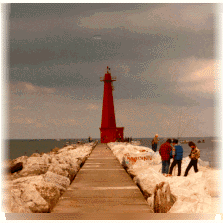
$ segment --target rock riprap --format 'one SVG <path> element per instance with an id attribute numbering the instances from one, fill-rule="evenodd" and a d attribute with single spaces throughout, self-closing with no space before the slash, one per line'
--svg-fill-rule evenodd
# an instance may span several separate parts
<path id="1" fill-rule="evenodd" d="M 199 158 L 198 165 L 199 172 L 195 173 L 192 167 L 187 177 L 183 176 L 187 166 L 190 161 L 189 157 L 183 158 L 181 172 L 181 176 L 176 176 L 178 171 L 174 168 L 172 177 L 166 177 L 162 175 L 161 170 L 162 165 L 161 162 L 161 158 L 158 151 L 154 152 L 151 148 L 132 145 L 128 143 L 109 143 L 108 145 L 119 161 L 130 175 L 135 183 L 138 185 L 148 203 L 153 209 L 155 213 L 216 213 L 220 212 L 220 193 L 221 195 L 220 186 L 220 170 L 210 168 L 208 162 L 203 161 Z"/>
<path id="2" fill-rule="evenodd" d="M 66 190 L 74 179 L 79 170 L 97 144 L 97 142 L 93 142 L 80 145 L 72 145 L 66 146 L 60 149 L 55 149 L 48 153 L 40 154 L 34 154 L 29 157 L 25 156 L 19 157 L 11 161 L 9 160 L 3 163 L 4 176 L 3 177 L 2 189 L 3 193 L 3 204 L 4 212 L 13 213 L 49 213 L 58 201 L 60 197 Z"/>

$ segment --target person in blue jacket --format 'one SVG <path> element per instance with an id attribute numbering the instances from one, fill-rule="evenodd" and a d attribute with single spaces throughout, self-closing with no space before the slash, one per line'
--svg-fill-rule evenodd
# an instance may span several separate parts
<path id="1" fill-rule="evenodd" d="M 176 176 L 180 176 L 181 174 L 181 167 L 183 155 L 183 149 L 181 145 L 178 145 L 178 141 L 179 140 L 175 139 L 173 141 L 173 149 L 170 153 L 170 157 L 172 156 L 174 160 L 173 161 L 170 167 L 169 176 L 173 175 L 172 174 L 172 171 L 175 165 L 178 164 L 178 175 Z M 174 150 L 175 148 L 175 152 Z"/>

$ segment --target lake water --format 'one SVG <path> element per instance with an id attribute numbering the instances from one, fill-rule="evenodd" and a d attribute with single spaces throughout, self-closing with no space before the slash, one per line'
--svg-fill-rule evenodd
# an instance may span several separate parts
<path id="1" fill-rule="evenodd" d="M 5 158 L 14 159 L 21 156 L 25 155 L 29 156 L 36 152 L 40 153 L 42 152 L 46 153 L 51 151 L 55 147 L 61 148 L 68 142 L 72 144 L 80 141 L 84 142 L 88 142 L 88 139 L 63 139 L 59 140 L 53 139 L 13 139 L 11 140 L 6 140 L 4 148 L 5 154 Z M 200 156 L 201 160 L 205 161 L 209 161 L 210 166 L 214 168 L 220 168 L 220 164 L 221 160 L 220 161 L 221 153 L 220 146 L 217 142 L 220 140 L 212 137 L 196 138 L 186 137 L 182 139 L 189 141 L 193 141 L 197 146 L 200 150 Z M 151 148 L 151 144 L 152 138 L 135 138 L 132 140 L 136 140 L 141 142 L 141 146 L 145 146 Z M 191 148 L 186 144 L 181 144 L 184 150 L 184 157 L 186 157 L 190 154 Z M 160 138 L 158 146 L 158 150 L 160 145 L 166 141 L 166 138 Z M 198 140 L 205 140 L 205 143 L 198 143 L 197 144 Z M 92 139 L 95 140 L 99 140 L 100 143 L 100 139 Z"/>

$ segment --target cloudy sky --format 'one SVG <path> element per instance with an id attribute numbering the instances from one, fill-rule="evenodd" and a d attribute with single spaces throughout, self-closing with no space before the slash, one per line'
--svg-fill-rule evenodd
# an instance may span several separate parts
<path id="1" fill-rule="evenodd" d="M 111 4 L 78 4 L 73 4 L 11 4 L 10 13 L 10 55 L 9 59 L 10 67 L 8 82 L 8 137 L 18 139 L 41 138 L 86 138 L 90 135 L 94 138 L 99 138 L 101 121 L 103 92 L 103 83 L 99 80 L 104 74 L 107 66 L 111 67 L 111 75 L 117 77 L 113 91 L 117 127 L 124 127 L 124 137 L 153 137 L 156 132 L 161 137 L 194 136 L 215 136 L 219 134 L 217 130 L 218 112 L 219 73 L 218 68 L 219 61 L 217 57 L 217 4 L 119 4 L 115 3 Z"/>

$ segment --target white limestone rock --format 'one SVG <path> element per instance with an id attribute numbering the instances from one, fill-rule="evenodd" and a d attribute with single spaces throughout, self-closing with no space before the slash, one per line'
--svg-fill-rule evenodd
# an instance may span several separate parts
<path id="1" fill-rule="evenodd" d="M 11 203 L 9 212 L 14 213 L 32 213 L 32 212 L 29 207 L 20 197 L 22 192 L 18 189 L 13 189 L 15 190 L 11 190 L 10 197 L 11 202 L 9 203 Z"/>
<path id="2" fill-rule="evenodd" d="M 61 165 L 59 165 L 51 164 L 49 167 L 48 171 L 53 172 L 53 173 L 67 177 L 69 177 L 69 174 L 67 170 L 63 170 L 61 167 Z"/>
<path id="3" fill-rule="evenodd" d="M 40 176 L 36 176 L 22 177 L 13 181 L 13 187 L 15 191 L 15 189 L 24 190 L 23 188 L 26 188 L 28 184 L 28 186 L 34 186 L 41 196 L 45 199 L 49 206 L 49 209 L 50 211 L 57 202 L 60 196 L 65 190 L 65 188 L 54 183 L 44 181 L 44 175 L 38 175 Z M 17 196 L 21 196 L 19 195 L 17 194 Z"/>
<path id="4" fill-rule="evenodd" d="M 58 160 L 60 159 L 56 156 L 51 156 L 51 164 L 58 165 L 60 164 Z"/>
<path id="5" fill-rule="evenodd" d="M 196 209 L 197 203 L 197 199 L 192 198 L 190 198 L 194 201 L 192 202 L 188 200 L 188 201 L 177 200 L 170 210 L 169 209 L 168 213 L 195 213 L 194 210 Z"/>
<path id="6" fill-rule="evenodd" d="M 49 206 L 47 206 L 46 202 L 40 195 L 33 184 L 34 181 L 36 183 L 34 184 L 39 184 L 41 185 L 44 181 L 42 175 L 38 176 L 36 176 L 22 177 L 12 181 L 12 197 L 13 195 L 11 210 L 14 213 L 18 213 L 43 212 L 48 212 L 49 210 Z"/>
<path id="7" fill-rule="evenodd" d="M 191 196 L 187 197 L 186 196 L 178 198 L 177 200 L 169 211 L 168 213 L 199 213 L 208 214 L 219 213 L 220 209 L 220 203 L 216 203 L 216 201 L 209 196 L 208 195 L 196 194 L 192 194 Z"/>
<path id="8" fill-rule="evenodd" d="M 151 194 L 153 195 L 147 198 L 147 202 L 149 206 L 149 208 L 150 206 L 153 211 L 154 209 L 154 194 Z"/>
<path id="9" fill-rule="evenodd" d="M 49 165 L 53 162 L 51 160 L 52 158 L 53 157 L 48 154 L 45 153 L 41 156 L 44 161 L 44 163 L 47 163 L 45 164 Z"/>
<path id="10" fill-rule="evenodd" d="M 71 167 L 72 168 L 74 168 L 77 169 L 75 168 L 79 169 L 80 165 L 80 163 L 78 159 L 74 158 L 75 159 L 71 158 L 70 157 L 70 162 L 69 163 Z M 78 162 L 79 162 L 79 163 L 78 164 Z"/>
<path id="11" fill-rule="evenodd" d="M 35 185 L 36 189 L 39 193 L 44 199 L 48 204 L 49 206 L 49 211 L 53 210 L 52 209 L 58 201 L 60 197 L 60 191 L 58 187 L 54 184 L 53 183 L 43 182 L 44 183 Z"/>
<path id="12" fill-rule="evenodd" d="M 167 213 L 176 201 L 176 197 L 171 194 L 169 183 L 165 182 L 160 182 L 162 183 L 157 184 L 154 191 L 154 213 Z"/>
<path id="13" fill-rule="evenodd" d="M 33 213 L 48 213 L 50 210 L 49 204 L 47 202 L 40 194 L 37 190 L 35 186 L 31 184 L 27 184 L 22 193 L 21 196 L 22 201 L 26 204 Z"/>
<path id="14" fill-rule="evenodd" d="M 25 165 L 28 158 L 28 156 L 22 156 L 17 158 L 13 160 L 12 161 L 12 165 L 16 165 L 14 164 L 21 162 L 24 164 L 22 165 Z"/>
<path id="15" fill-rule="evenodd" d="M 205 180 L 205 188 L 208 194 L 212 197 L 220 197 L 221 193 L 221 183 L 220 178 L 221 180 L 221 174 L 220 170 L 213 169 L 209 169 L 208 171 L 203 172 L 203 177 Z"/>
<path id="16" fill-rule="evenodd" d="M 38 176 L 33 176 L 21 177 L 12 181 L 12 186 L 13 188 L 17 188 L 27 184 L 31 184 L 33 182 L 37 183 L 35 184 L 40 183 L 42 183 L 44 180 L 43 175 L 36 175 Z"/>
<path id="17" fill-rule="evenodd" d="M 79 167 L 77 167 L 77 165 L 74 167 L 73 167 L 69 164 L 60 164 L 59 166 L 62 170 L 67 172 L 68 174 L 68 176 L 67 176 L 70 180 L 71 181 L 72 181 L 74 177 L 77 173 L 79 169 Z"/>
<path id="18" fill-rule="evenodd" d="M 48 170 L 57 174 L 62 175 L 67 177 L 71 180 L 72 180 L 80 168 L 80 162 L 78 165 L 78 159 L 73 159 L 70 157 L 60 157 L 56 156 L 51 159 L 51 163 L 49 168 Z M 55 166 L 55 170 L 54 168 Z"/>
<path id="19" fill-rule="evenodd" d="M 46 171 L 48 172 L 44 175 L 44 180 L 47 182 L 53 183 L 59 187 L 62 187 L 66 189 L 70 184 L 70 182 L 69 178 L 65 177 L 61 175 L 56 174 L 50 171 Z"/>
<path id="20" fill-rule="evenodd" d="M 26 162 L 26 163 L 23 168 L 17 175 L 17 177 L 22 177 L 44 174 L 48 170 L 48 166 L 47 164 L 42 157 L 29 157 Z"/>
<path id="21" fill-rule="evenodd" d="M 67 153 L 65 154 L 59 153 L 61 154 L 57 154 L 56 153 L 55 158 L 58 162 L 60 164 L 66 164 L 70 162 L 70 158 Z"/>
<path id="22" fill-rule="evenodd" d="M 158 165 L 162 162 L 161 157 L 159 153 L 159 151 L 155 152 L 154 151 L 152 158 L 152 165 Z"/>
<path id="23" fill-rule="evenodd" d="M 177 173 L 176 169 L 172 177 L 164 177 L 161 173 L 161 167 L 162 169 L 160 154 L 157 152 L 152 155 L 152 162 L 146 164 L 142 162 L 136 161 L 134 165 L 129 164 L 127 167 L 127 171 L 133 176 L 135 176 L 133 180 L 140 186 L 145 195 L 145 191 L 149 196 L 147 199 L 148 204 L 152 207 L 154 206 L 154 198 L 153 191 L 157 184 L 164 182 L 168 183 L 171 190 L 171 193 L 177 200 L 170 209 L 167 213 L 220 213 L 220 185 L 220 171 L 208 168 L 209 163 L 203 161 L 199 159 L 198 164 L 199 173 L 195 173 L 193 167 L 189 172 L 188 177 L 182 177 L 190 161 L 189 156 L 182 160 L 181 177 L 175 176 Z M 109 146 L 113 152 L 116 157 L 117 157 L 121 163 L 125 154 L 129 154 L 131 156 L 137 153 L 136 148 L 131 147 L 122 143 L 108 143 Z M 158 196 L 159 200 L 164 199 L 160 204 L 165 203 L 164 195 L 167 193 L 163 193 L 163 189 L 159 188 L 161 189 L 156 189 Z M 166 196 L 167 201 L 168 196 Z M 157 208 L 160 209 L 160 206 Z"/>
<path id="24" fill-rule="evenodd" d="M 144 193 L 148 193 L 150 197 L 154 192 L 154 188 L 155 190 L 156 185 L 164 181 L 166 181 L 166 179 L 162 174 L 157 172 L 154 169 L 150 168 L 146 168 L 148 169 L 144 169 L 135 173 L 136 175 L 137 176 L 132 179 L 138 184 L 139 184 Z"/>
<path id="25" fill-rule="evenodd" d="M 213 198 L 211 197 L 206 188 L 205 183 L 206 183 L 202 172 L 196 172 L 198 173 L 193 173 L 190 175 L 186 177 L 180 177 L 174 176 L 176 177 L 167 178 L 170 184 L 171 190 L 172 193 L 176 196 L 177 200 L 175 204 L 173 206 L 169 211 L 168 213 L 216 213 L 219 208 L 219 204 L 216 204 L 216 202 L 213 202 Z"/>
<path id="26" fill-rule="evenodd" d="M 58 154 L 52 153 L 45 153 L 42 155 L 34 155 L 30 157 L 20 157 L 15 160 L 14 159 L 14 163 L 22 161 L 24 165 L 23 170 L 13 174 L 12 179 L 12 187 L 13 195 L 10 199 L 12 200 L 11 204 L 11 212 L 16 213 L 39 213 L 50 212 L 57 202 L 59 198 L 62 194 L 68 187 L 80 168 L 81 163 L 85 161 L 85 160 L 92 150 L 91 146 L 87 146 L 82 146 L 76 148 L 76 149 L 68 147 L 62 149 Z"/>

